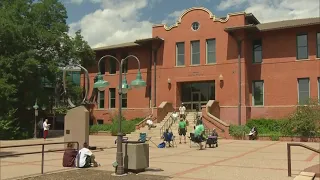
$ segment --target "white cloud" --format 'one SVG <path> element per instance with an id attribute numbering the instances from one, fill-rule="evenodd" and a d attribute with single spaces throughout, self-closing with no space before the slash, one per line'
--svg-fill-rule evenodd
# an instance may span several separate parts
<path id="1" fill-rule="evenodd" d="M 78 5 L 82 4 L 84 0 L 70 0 L 66 2 L 68 3 L 77 4 Z"/>
<path id="2" fill-rule="evenodd" d="M 132 41 L 143 38 L 148 38 L 152 36 L 152 25 L 154 24 L 146 20 L 141 20 L 140 17 L 141 16 L 140 11 L 142 9 L 149 6 L 151 2 L 147 0 L 89 0 L 97 3 L 101 3 L 101 9 L 98 10 L 83 17 L 80 21 L 69 24 L 70 27 L 69 34 L 72 35 L 78 30 L 81 29 L 83 35 L 85 40 L 87 40 L 92 47 L 99 47 L 101 46 L 115 44 Z M 154 3 L 159 2 L 159 0 L 153 0 Z"/>
<path id="3" fill-rule="evenodd" d="M 282 20 L 295 19 L 313 17 L 319 17 L 320 13 L 319 12 L 320 0 L 309 0 L 305 1 L 299 0 L 223 0 L 218 6 L 218 10 L 226 10 L 230 8 L 244 8 L 246 12 L 254 14 L 260 22 L 269 22 Z"/>
<path id="4" fill-rule="evenodd" d="M 168 17 L 161 22 L 164 24 L 171 25 L 175 23 L 176 23 L 176 22 L 181 15 L 185 10 L 185 9 L 183 10 L 175 11 L 171 13 L 167 16 Z"/>

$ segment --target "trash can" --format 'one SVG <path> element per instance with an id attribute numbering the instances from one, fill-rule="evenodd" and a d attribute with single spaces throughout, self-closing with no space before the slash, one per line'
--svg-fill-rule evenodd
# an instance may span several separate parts
<path id="1" fill-rule="evenodd" d="M 147 168 L 149 167 L 149 144 L 145 143 L 146 142 L 132 141 L 125 141 L 127 142 L 123 142 L 122 146 L 123 146 L 124 168 L 126 170 L 139 171 L 143 171 Z"/>

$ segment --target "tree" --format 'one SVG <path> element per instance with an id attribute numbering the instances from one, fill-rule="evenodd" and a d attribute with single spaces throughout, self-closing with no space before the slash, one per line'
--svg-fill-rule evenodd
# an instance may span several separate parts
<path id="1" fill-rule="evenodd" d="M 25 110 L 27 106 L 32 104 L 37 97 L 41 104 L 49 103 L 48 95 L 54 92 L 46 92 L 41 84 L 41 78 L 45 77 L 50 81 L 54 82 L 59 66 L 64 66 L 72 62 L 87 64 L 94 62 L 94 53 L 88 44 L 84 41 L 79 30 L 74 37 L 68 37 L 68 31 L 69 27 L 66 23 L 67 16 L 67 12 L 62 3 L 58 0 L 1 0 L 0 5 L 0 100 L 1 104 L 0 109 L 0 120 L 6 119 L 6 121 L 11 121 L 15 123 L 7 123 L 7 126 L 19 126 L 29 127 L 31 121 L 24 119 L 26 112 Z"/>

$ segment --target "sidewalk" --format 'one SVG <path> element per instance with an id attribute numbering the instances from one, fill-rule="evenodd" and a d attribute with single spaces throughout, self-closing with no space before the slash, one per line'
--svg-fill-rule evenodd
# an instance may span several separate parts
<path id="1" fill-rule="evenodd" d="M 178 144 L 178 148 L 172 148 L 158 149 L 150 142 L 150 168 L 141 174 L 168 176 L 175 180 L 186 180 L 190 179 L 199 180 L 272 180 L 291 180 L 304 169 L 314 165 L 319 164 L 319 155 L 305 149 L 298 147 L 292 147 L 292 177 L 287 177 L 287 164 L 286 143 L 274 141 L 248 141 L 226 140 L 219 140 L 219 148 L 209 148 L 199 151 L 196 146 L 189 148 L 189 142 L 186 144 Z M 19 157 L 10 157 L 1 159 L 1 179 L 16 178 L 22 176 L 28 176 L 41 173 L 41 153 L 34 155 L 26 155 Z M 99 150 L 95 152 L 97 160 L 102 165 L 95 170 L 114 171 L 112 164 L 116 158 L 116 150 L 114 142 L 117 137 L 99 136 L 90 136 L 90 145 L 94 146 L 103 147 L 103 151 Z M 45 153 L 44 172 L 52 172 L 70 170 L 62 167 L 62 152 Z M 42 147 L 30 147 L 10 149 L 3 149 L 1 153 L 11 153 L 31 151 L 40 151 Z M 24 141 L 2 141 L 0 146 L 19 144 L 40 143 L 44 140 L 26 140 Z M 63 145 L 50 145 L 45 148 L 45 150 L 63 148 Z M 315 148 L 319 148 L 319 143 L 304 143 Z M 61 137 L 46 142 L 59 142 L 64 140 Z"/>

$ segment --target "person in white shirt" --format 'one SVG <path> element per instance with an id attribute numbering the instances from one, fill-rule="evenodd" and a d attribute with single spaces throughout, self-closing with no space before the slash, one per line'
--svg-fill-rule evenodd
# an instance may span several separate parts
<path id="1" fill-rule="evenodd" d="M 76 165 L 78 165 L 77 167 L 81 168 L 94 167 L 98 167 L 99 165 L 95 160 L 95 155 L 88 149 L 89 147 L 87 143 L 86 142 L 83 144 L 83 148 L 80 150 L 79 151 L 76 158 Z M 78 162 L 79 160 L 79 164 Z"/>
<path id="2" fill-rule="evenodd" d="M 146 123 L 148 126 L 149 131 L 152 127 L 153 128 L 157 126 L 153 125 L 153 122 L 151 118 L 153 116 L 150 116 L 148 120 L 147 119 Z"/>
<path id="3" fill-rule="evenodd" d="M 171 116 L 172 116 L 174 122 L 176 122 L 178 118 L 178 114 L 175 109 L 174 111 Z"/>
<path id="4" fill-rule="evenodd" d="M 185 119 L 185 114 L 186 108 L 183 103 L 182 103 L 180 107 L 179 106 L 180 116 L 181 118 Z"/>
<path id="5" fill-rule="evenodd" d="M 46 120 L 43 122 L 43 133 L 44 131 L 43 136 L 44 140 L 46 140 L 46 138 L 47 138 L 50 125 L 49 123 L 48 125 L 48 119 L 44 119 Z"/>

